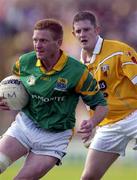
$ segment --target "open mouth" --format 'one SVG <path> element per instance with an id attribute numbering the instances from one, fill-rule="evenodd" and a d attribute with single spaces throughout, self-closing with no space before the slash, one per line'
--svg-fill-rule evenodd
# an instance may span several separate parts
<path id="1" fill-rule="evenodd" d="M 84 44 L 88 42 L 88 40 L 84 39 L 80 41 L 82 42 L 80 43 Z"/>
<path id="2" fill-rule="evenodd" d="M 39 54 L 43 54 L 44 51 L 36 51 L 38 55 Z"/>

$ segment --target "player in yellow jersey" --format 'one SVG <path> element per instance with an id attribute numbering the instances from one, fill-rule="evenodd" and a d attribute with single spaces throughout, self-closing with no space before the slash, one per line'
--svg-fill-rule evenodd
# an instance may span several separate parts
<path id="1" fill-rule="evenodd" d="M 99 82 L 100 88 L 104 94 L 107 100 L 109 108 L 109 112 L 106 118 L 100 123 L 95 135 L 90 145 L 88 154 L 81 180 L 99 180 L 104 175 L 107 170 L 111 165 L 120 155 L 124 155 L 126 147 L 129 141 L 137 138 L 137 54 L 133 48 L 126 44 L 118 41 L 110 40 L 103 39 L 99 34 L 100 32 L 100 28 L 98 24 L 97 19 L 94 13 L 87 11 L 82 11 L 75 15 L 73 22 L 73 33 L 79 42 L 82 48 L 81 53 L 81 59 L 88 67 L 97 81 Z"/>

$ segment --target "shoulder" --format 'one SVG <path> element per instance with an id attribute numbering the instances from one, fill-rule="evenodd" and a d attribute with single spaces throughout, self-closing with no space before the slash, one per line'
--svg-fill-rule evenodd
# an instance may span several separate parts
<path id="1" fill-rule="evenodd" d="M 133 49 L 131 46 L 124 42 L 116 40 L 112 40 L 104 39 L 104 46 L 109 47 L 114 50 L 124 51 L 129 49 Z"/>
<path id="2" fill-rule="evenodd" d="M 23 54 L 24 55 L 21 55 L 19 59 L 22 60 L 22 59 L 25 60 L 29 59 L 36 58 L 36 54 L 35 51 L 31 51 L 31 52 Z"/>
<path id="3" fill-rule="evenodd" d="M 69 73 L 69 77 L 70 76 L 74 78 L 79 80 L 83 74 L 88 73 L 88 71 L 87 66 L 81 63 L 81 62 L 74 58 L 69 56 L 68 59 L 68 60 L 65 67 Z"/>
<path id="4" fill-rule="evenodd" d="M 86 67 L 87 66 L 82 63 L 82 62 L 75 58 L 74 57 L 68 56 L 68 64 L 77 69 L 78 68 L 80 68 L 85 69 Z"/>

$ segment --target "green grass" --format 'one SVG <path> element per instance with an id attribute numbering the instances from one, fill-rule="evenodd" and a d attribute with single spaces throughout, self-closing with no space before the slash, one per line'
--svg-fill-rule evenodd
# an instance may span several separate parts
<path id="1" fill-rule="evenodd" d="M 65 164 L 61 166 L 57 167 L 56 167 L 49 172 L 47 176 L 43 177 L 42 180 L 79 180 L 82 170 L 83 167 L 82 164 L 78 164 L 74 163 L 75 164 Z M 135 166 L 130 166 L 124 165 L 116 164 L 112 166 L 103 178 L 102 180 L 129 180 L 129 179 L 133 180 L 137 180 L 137 167 Z M 11 166 L 11 167 L 7 169 L 8 170 L 1 175 L 0 174 L 0 179 L 3 180 L 12 180 L 13 178 L 17 173 L 21 167 L 21 165 L 20 163 L 16 163 L 16 164 Z"/>
<path id="2" fill-rule="evenodd" d="M 116 166 L 116 165 L 113 167 L 111 167 L 102 179 L 103 180 L 131 180 L 129 179 L 133 180 L 137 180 L 137 167 L 127 166 L 118 166 L 120 165 Z"/>

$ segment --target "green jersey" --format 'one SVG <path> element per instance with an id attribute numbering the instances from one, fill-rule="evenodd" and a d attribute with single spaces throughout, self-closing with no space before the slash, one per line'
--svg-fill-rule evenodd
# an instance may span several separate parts
<path id="1" fill-rule="evenodd" d="M 96 80 L 92 77 L 91 73 L 87 70 L 86 66 L 81 63 L 75 59 L 66 55 L 63 51 L 62 55 L 51 71 L 46 71 L 41 62 L 36 56 L 35 51 L 22 55 L 16 63 L 13 68 L 13 72 L 18 75 L 20 75 L 21 80 L 30 96 L 30 100 L 26 107 L 22 110 L 25 114 L 35 122 L 39 127 L 47 129 L 51 131 L 60 131 L 73 128 L 75 125 L 75 111 L 80 95 L 85 103 L 90 106 L 91 109 L 93 109 L 98 105 L 106 105 L 106 102 L 103 97 L 102 93 L 98 90 L 98 86 Z"/>

